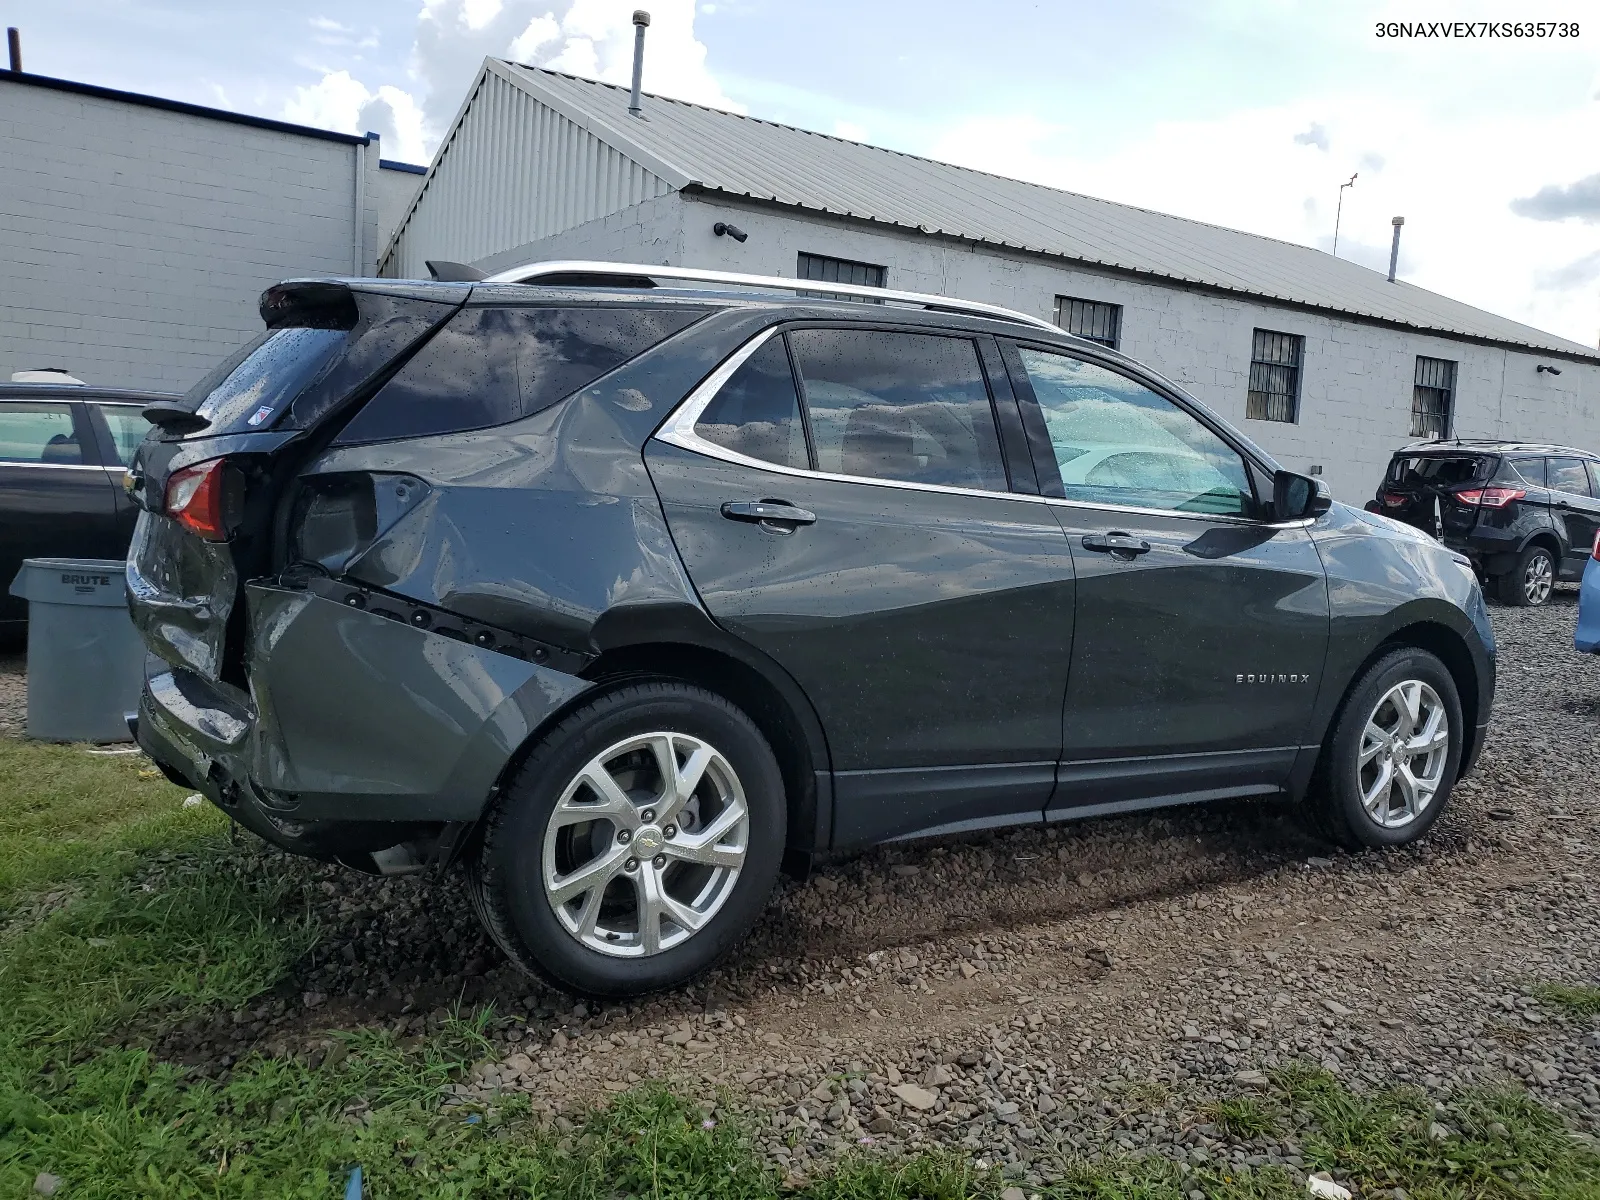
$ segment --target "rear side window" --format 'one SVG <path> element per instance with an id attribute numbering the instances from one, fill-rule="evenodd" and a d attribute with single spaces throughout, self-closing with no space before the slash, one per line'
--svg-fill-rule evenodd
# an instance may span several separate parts
<path id="1" fill-rule="evenodd" d="M 544 410 L 684 328 L 703 315 L 703 309 L 623 307 L 558 308 L 471 308 L 456 315 L 364 406 L 337 440 L 342 444 L 397 439 L 470 430 L 508 423 Z"/>
<path id="2" fill-rule="evenodd" d="M 23 401 L 19 402 L 0 402 L 0 462 L 52 465 L 78 465 L 84 462 L 70 404 L 65 403 Z"/>
<path id="3" fill-rule="evenodd" d="M 701 437 L 728 450 L 752 458 L 794 468 L 807 468 L 809 460 L 798 395 L 783 338 L 774 336 L 749 358 L 718 392 L 696 423 L 695 432 Z"/>
<path id="4" fill-rule="evenodd" d="M 1009 490 L 987 386 L 975 344 L 969 339 L 941 335 L 848 329 L 802 329 L 788 335 L 801 380 L 819 471 L 875 479 L 910 481 L 1000 492 Z"/>
<path id="5" fill-rule="evenodd" d="M 1544 458 L 1523 458 L 1508 461 L 1516 473 L 1523 481 L 1541 487 L 1548 487 L 1548 482 Z"/>
<path id="6" fill-rule="evenodd" d="M 1589 480 L 1584 461 L 1578 458 L 1552 457 L 1547 459 L 1549 481 L 1548 486 L 1552 489 L 1575 495 L 1588 496 L 1592 494 Z"/>
<path id="7" fill-rule="evenodd" d="M 143 417 L 140 406 L 121 404 L 103 404 L 98 407 L 107 424 L 116 455 L 116 463 L 123 465 L 131 463 L 135 452 L 151 427 Z"/>

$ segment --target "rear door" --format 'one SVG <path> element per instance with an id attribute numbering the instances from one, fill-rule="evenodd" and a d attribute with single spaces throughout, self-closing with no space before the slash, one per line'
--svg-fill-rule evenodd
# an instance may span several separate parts
<path id="1" fill-rule="evenodd" d="M 1549 456 L 1546 460 L 1549 484 L 1552 516 L 1564 543 L 1560 578 L 1575 579 L 1581 575 L 1600 526 L 1600 503 L 1585 459 L 1575 456 Z"/>
<path id="2" fill-rule="evenodd" d="M 23 558 L 36 557 L 121 558 L 113 537 L 114 499 L 85 413 L 78 403 L 63 399 L 0 399 L 0 620 L 20 620 L 26 617 L 26 603 L 8 594 Z"/>
<path id="3" fill-rule="evenodd" d="M 1183 403 L 1106 364 L 1023 344 L 1008 351 L 1026 420 L 1035 434 L 1036 468 L 1075 557 L 1077 604 L 1074 649 L 1064 709 L 1063 760 L 1052 811 L 1116 806 L 1154 798 L 1204 798 L 1272 792 L 1287 780 L 1305 737 L 1327 650 L 1329 607 L 1322 561 L 1303 522 L 1283 527 L 1267 521 L 1251 467 L 1241 453 Z"/>
<path id="4" fill-rule="evenodd" d="M 1008 427 L 1020 434 L 1016 409 L 991 340 L 915 329 L 810 326 L 757 339 L 680 409 L 647 448 L 647 461 L 678 549 L 707 608 L 722 626 L 772 657 L 798 681 L 818 711 L 834 761 L 835 845 L 860 844 L 914 831 L 969 828 L 1039 819 L 1052 789 L 1073 631 L 1073 565 L 1049 508 L 1034 493 L 1031 465 L 1022 459 L 1010 475 L 1001 448 Z"/>
<path id="5" fill-rule="evenodd" d="M 88 400 L 85 405 L 112 488 L 115 510 L 112 527 L 108 533 L 109 540 L 118 547 L 115 557 L 123 557 L 127 550 L 139 510 L 128 491 L 121 486 L 121 478 L 133 461 L 136 451 L 151 427 L 143 416 L 143 405 L 135 402 Z"/>

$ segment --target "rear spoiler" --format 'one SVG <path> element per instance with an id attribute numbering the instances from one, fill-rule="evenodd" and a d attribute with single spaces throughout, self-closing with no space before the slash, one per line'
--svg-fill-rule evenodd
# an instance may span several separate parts
<path id="1" fill-rule="evenodd" d="M 432 280 L 439 282 L 478 282 L 487 278 L 487 273 L 470 265 L 443 260 L 425 260 Z"/>

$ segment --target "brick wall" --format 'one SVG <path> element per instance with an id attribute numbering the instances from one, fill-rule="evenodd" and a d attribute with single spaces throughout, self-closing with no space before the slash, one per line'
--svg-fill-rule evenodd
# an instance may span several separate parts
<path id="1" fill-rule="evenodd" d="M 0 380 L 19 369 L 59 365 L 91 383 L 183 390 L 260 329 L 256 298 L 270 284 L 296 275 L 372 273 L 378 251 L 378 145 L 353 145 L 4 80 L 0 85 L 0 329 Z M 358 152 L 367 171 L 358 263 L 354 204 Z"/>

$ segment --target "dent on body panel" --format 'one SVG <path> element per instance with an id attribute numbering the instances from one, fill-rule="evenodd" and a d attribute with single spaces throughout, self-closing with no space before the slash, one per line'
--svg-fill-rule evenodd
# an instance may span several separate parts
<path id="1" fill-rule="evenodd" d="M 492 776 L 531 728 L 587 685 L 569 676 L 301 592 L 251 585 L 246 590 L 257 639 L 251 677 L 263 729 L 274 731 L 275 741 L 258 745 L 259 777 L 270 787 L 290 791 L 415 795 L 446 794 L 468 754 L 497 760 L 467 774 Z"/>

